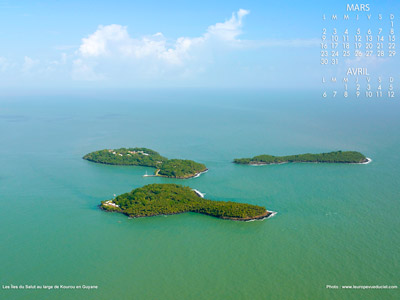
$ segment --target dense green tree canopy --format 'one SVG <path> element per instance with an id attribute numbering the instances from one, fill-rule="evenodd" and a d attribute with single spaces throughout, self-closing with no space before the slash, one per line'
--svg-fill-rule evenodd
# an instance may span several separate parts
<path id="1" fill-rule="evenodd" d="M 163 176 L 177 178 L 183 178 L 188 177 L 195 173 L 200 173 L 206 171 L 207 169 L 205 165 L 200 163 L 195 162 L 191 160 L 170 159 L 165 162 L 160 166 L 160 170 L 158 174 Z"/>
<path id="2" fill-rule="evenodd" d="M 296 155 L 282 156 L 262 155 L 256 156 L 252 158 L 248 158 L 234 159 L 234 163 L 241 164 L 272 164 L 292 162 L 309 162 L 332 163 L 360 163 L 367 162 L 367 158 L 359 152 L 353 151 L 336 151 L 334 152 L 325 153 L 317 154 L 309 154 L 311 153 Z"/>
<path id="3" fill-rule="evenodd" d="M 171 159 L 170 160 L 162 156 L 157 152 L 153 150 L 145 148 L 121 148 L 119 149 L 108 149 L 92 152 L 84 156 L 83 159 L 98 163 L 114 165 L 140 166 L 153 167 L 157 168 L 156 176 L 160 176 L 172 178 L 178 178 L 183 179 L 193 177 L 207 170 L 206 165 L 198 163 L 191 160 Z"/>
<path id="4" fill-rule="evenodd" d="M 123 213 L 131 217 L 140 217 L 160 215 L 175 214 L 187 212 L 195 212 L 217 217 L 222 218 L 231 219 L 246 220 L 269 215 L 264 207 L 241 203 L 209 200 L 199 197 L 191 188 L 175 184 L 151 184 L 143 187 L 134 189 L 130 192 L 118 196 L 112 200 L 102 202 L 101 207 L 108 211 L 115 211 Z"/>
<path id="5" fill-rule="evenodd" d="M 107 149 L 93 152 L 86 154 L 83 158 L 90 161 L 98 163 L 108 164 L 115 165 L 131 165 L 140 166 L 157 167 L 167 160 L 167 158 L 163 157 L 157 152 L 150 149 L 144 148 L 122 148 L 118 149 Z"/>

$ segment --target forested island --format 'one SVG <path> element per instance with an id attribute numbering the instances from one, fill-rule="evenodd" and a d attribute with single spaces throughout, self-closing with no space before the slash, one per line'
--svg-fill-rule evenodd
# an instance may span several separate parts
<path id="1" fill-rule="evenodd" d="M 234 163 L 238 164 L 255 165 L 259 165 L 278 164 L 294 162 L 304 162 L 327 163 L 356 163 L 358 164 L 369 163 L 371 160 L 359 152 L 353 151 L 336 151 L 334 152 L 315 154 L 308 153 L 304 154 L 284 156 L 260 155 L 252 158 L 248 158 L 234 159 Z"/>
<path id="2" fill-rule="evenodd" d="M 121 148 L 119 149 L 106 149 L 92 152 L 84 156 L 83 159 L 93 162 L 98 163 L 114 165 L 133 166 L 139 166 L 152 167 L 156 168 L 155 174 L 150 176 L 157 176 L 181 179 L 185 179 L 199 176 L 202 173 L 208 171 L 205 165 L 191 160 L 173 159 L 168 159 L 162 156 L 157 152 L 153 150 L 145 148 Z"/>
<path id="3" fill-rule="evenodd" d="M 215 201 L 202 198 L 200 193 L 188 187 L 175 184 L 151 184 L 132 190 L 131 192 L 120 195 L 111 200 L 106 201 L 102 201 L 100 207 L 106 211 L 119 212 L 133 218 L 176 214 L 188 212 L 194 212 L 208 215 L 224 219 L 243 221 L 247 221 L 266 218 L 270 216 L 272 212 L 267 211 L 264 207 L 242 203 L 219 201 Z"/>

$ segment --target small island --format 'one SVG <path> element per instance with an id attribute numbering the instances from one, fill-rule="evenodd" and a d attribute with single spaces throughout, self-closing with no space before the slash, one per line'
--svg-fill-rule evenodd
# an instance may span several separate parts
<path id="1" fill-rule="evenodd" d="M 311 153 L 295 155 L 283 156 L 261 155 L 249 158 L 234 159 L 234 163 L 238 164 L 253 165 L 262 165 L 277 164 L 290 163 L 301 162 L 328 163 L 338 163 L 361 164 L 368 164 L 371 160 L 359 152 L 353 151 L 336 151 L 334 152 L 315 154 L 311 154 Z"/>
<path id="2" fill-rule="evenodd" d="M 178 214 L 188 212 L 195 212 L 223 219 L 242 221 L 262 220 L 269 217 L 275 213 L 267 211 L 264 207 L 249 204 L 233 202 L 217 201 L 210 200 L 203 198 L 203 194 L 188 187 L 175 184 L 151 184 L 132 190 L 131 192 L 120 195 L 111 200 L 102 201 L 100 206 L 103 210 L 122 213 L 132 218 L 147 217 L 161 215 L 167 215 Z"/>
<path id="3" fill-rule="evenodd" d="M 154 167 L 156 170 L 154 175 L 144 175 L 147 176 L 155 176 L 180 179 L 185 179 L 197 177 L 208 170 L 204 164 L 198 163 L 191 160 L 173 159 L 168 159 L 162 156 L 157 152 L 153 150 L 145 148 L 122 148 L 118 149 L 106 149 L 92 152 L 84 156 L 83 159 L 93 162 L 112 165 L 133 166 L 137 166 Z"/>

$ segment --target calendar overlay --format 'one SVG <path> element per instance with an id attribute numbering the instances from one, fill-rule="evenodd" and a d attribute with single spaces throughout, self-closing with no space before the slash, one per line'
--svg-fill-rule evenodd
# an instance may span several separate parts
<path id="1" fill-rule="evenodd" d="M 400 79 L 398 75 L 399 71 L 398 64 L 398 56 L 396 52 L 396 18 L 395 13 L 379 12 L 378 8 L 371 4 L 347 4 L 343 11 L 323 14 L 322 19 L 323 25 L 320 46 L 320 61 L 322 76 L 322 97 L 327 99 L 336 97 L 347 98 L 379 98 L 394 99 L 399 97 L 397 90 Z"/>

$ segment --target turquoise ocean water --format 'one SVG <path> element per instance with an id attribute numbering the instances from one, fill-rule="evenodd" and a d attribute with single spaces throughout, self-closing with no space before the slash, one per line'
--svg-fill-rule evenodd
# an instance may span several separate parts
<path id="1" fill-rule="evenodd" d="M 281 93 L 262 91 L 180 90 L 157 90 L 159 91 L 109 92 L 55 95 L 0 96 L 0 285 L 98 285 L 98 290 L 0 290 L 0 299 L 400 299 L 400 290 L 357 290 L 327 289 L 325 285 L 400 285 L 400 124 L 398 100 L 323 100 L 313 92 Z M 130 219 L 122 215 L 102 212 L 97 206 L 101 201 L 143 185 L 156 182 L 184 184 L 202 191 L 210 199 L 240 201 L 264 206 L 279 213 L 274 218 L 260 222 L 233 222 L 192 213 L 163 217 Z M 84 154 L 98 149 L 136 146 L 151 148 L 170 158 L 186 158 L 205 163 L 211 171 L 195 179 L 181 180 L 141 177 L 146 172 L 152 173 L 152 168 L 97 165 L 81 159 Z M 358 150 L 373 159 L 369 165 L 293 164 L 256 167 L 233 165 L 231 159 L 265 153 L 279 155 L 333 150 Z"/>

